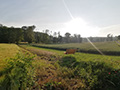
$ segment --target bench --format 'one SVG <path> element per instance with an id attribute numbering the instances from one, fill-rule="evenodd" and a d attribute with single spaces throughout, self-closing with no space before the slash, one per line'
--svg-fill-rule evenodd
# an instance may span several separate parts
<path id="1" fill-rule="evenodd" d="M 76 49 L 67 49 L 65 53 L 63 54 L 76 54 L 74 53 L 78 50 Z"/>

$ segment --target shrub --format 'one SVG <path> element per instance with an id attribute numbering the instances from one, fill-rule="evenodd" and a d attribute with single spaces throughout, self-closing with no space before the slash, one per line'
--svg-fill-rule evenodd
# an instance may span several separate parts
<path id="1" fill-rule="evenodd" d="M 64 72 L 67 73 L 63 76 L 71 78 L 79 77 L 79 79 L 84 80 L 85 80 L 86 86 L 87 86 L 86 89 L 93 89 L 97 90 L 99 89 L 103 89 L 107 90 L 111 88 L 114 89 L 120 89 L 120 71 L 116 70 L 118 71 L 114 71 L 114 67 L 113 69 L 109 64 L 104 63 L 106 62 L 94 61 L 77 61 L 74 57 L 70 56 L 66 56 L 62 58 L 59 62 L 60 66 L 66 68 L 66 72 L 64 69 Z M 62 75 L 65 73 L 60 74 Z M 70 72 L 71 70 L 71 74 Z"/>

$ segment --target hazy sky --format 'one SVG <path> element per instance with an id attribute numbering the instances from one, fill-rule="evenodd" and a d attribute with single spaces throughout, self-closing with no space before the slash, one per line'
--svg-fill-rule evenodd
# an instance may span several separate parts
<path id="1" fill-rule="evenodd" d="M 72 34 L 80 34 L 83 36 L 108 36 L 106 35 L 110 33 L 114 35 L 114 36 L 120 34 L 120 0 L 4 0 L 0 0 L 0 23 L 7 26 L 12 26 L 21 27 L 27 25 L 35 25 L 36 27 L 36 31 L 41 31 L 47 29 L 51 30 L 52 31 L 60 31 L 61 33 L 62 34 L 66 32 L 70 32 Z"/>

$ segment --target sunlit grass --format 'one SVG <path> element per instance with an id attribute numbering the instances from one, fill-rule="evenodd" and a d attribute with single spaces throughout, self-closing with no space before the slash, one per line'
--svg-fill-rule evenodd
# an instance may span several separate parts
<path id="1" fill-rule="evenodd" d="M 2 72 L 3 71 L 6 66 L 7 68 L 6 64 L 7 66 L 7 62 L 6 59 L 12 58 L 17 54 L 20 49 L 17 45 L 13 44 L 0 44 L 0 72 Z M 3 81 L 4 77 L 4 75 L 0 77 L 0 83 Z"/>
<path id="2" fill-rule="evenodd" d="M 62 48 L 78 48 L 84 50 L 95 50 L 95 49 L 91 44 L 87 42 L 88 43 L 76 43 L 62 44 L 38 44 L 36 45 L 43 46 L 51 47 Z M 120 51 L 120 48 L 116 42 L 93 42 L 93 43 L 96 47 L 102 51 Z"/>
<path id="3" fill-rule="evenodd" d="M 41 48 L 29 46 L 24 45 L 26 46 L 23 46 L 29 49 L 33 48 L 31 49 L 35 49 L 39 50 L 37 49 L 44 51 L 52 52 L 59 56 L 63 57 L 64 56 L 70 56 L 75 57 L 77 61 L 95 61 L 104 62 L 111 65 L 113 68 L 120 69 L 119 65 L 120 67 L 120 56 L 115 56 L 101 55 L 93 54 L 81 53 L 77 52 L 74 54 L 67 54 L 69 55 L 64 54 L 65 51 L 54 50 L 52 49 Z"/>
<path id="4" fill-rule="evenodd" d="M 20 49 L 17 45 L 13 44 L 0 44 L 0 71 L 3 69 L 6 64 L 6 63 L 5 59 L 14 57 Z"/>
<path id="5" fill-rule="evenodd" d="M 112 56 L 102 55 L 92 54 L 82 53 L 78 52 L 74 54 L 64 54 L 65 51 L 61 51 L 57 50 L 43 48 L 35 47 L 29 45 L 25 45 L 21 47 L 23 47 L 29 51 L 35 53 L 33 54 L 37 54 L 39 58 L 36 58 L 34 62 L 33 63 L 36 68 L 36 74 L 38 81 L 38 85 L 42 86 L 41 87 L 45 85 L 48 85 L 47 88 L 49 88 L 49 85 L 54 84 L 54 82 L 61 83 L 60 86 L 57 87 L 61 88 L 64 87 L 64 89 L 67 88 L 71 89 L 70 88 L 74 89 L 75 87 L 78 88 L 83 88 L 88 89 L 89 87 L 91 88 L 95 88 L 96 84 L 98 85 L 98 88 L 100 88 L 98 83 L 96 82 L 100 83 L 100 86 L 105 84 L 101 84 L 106 82 L 106 76 L 110 74 L 107 74 L 113 70 L 117 70 L 120 69 L 120 56 Z M 109 88 L 109 82 L 107 82 L 106 86 L 108 85 Z M 50 54 L 53 53 L 53 56 Z M 112 79 L 113 81 L 116 79 Z M 71 84 L 73 85 L 71 88 Z M 85 84 L 88 83 L 88 85 Z M 42 53 L 44 52 L 45 54 Z M 74 83 L 77 82 L 76 84 Z M 101 78 L 98 78 L 99 77 Z"/>
<path id="6" fill-rule="evenodd" d="M 41 87 L 45 85 L 48 85 L 47 88 L 49 88 L 49 84 L 50 85 L 56 83 L 54 82 L 61 83 L 60 86 L 57 87 L 61 88 L 64 87 L 64 89 L 67 88 L 71 89 L 70 88 L 74 89 L 74 87 L 84 89 L 82 88 L 88 89 L 89 87 L 92 88 L 96 88 L 96 83 L 98 86 L 98 88 L 100 88 L 99 85 L 103 85 L 105 84 L 102 84 L 106 82 L 106 77 L 110 74 L 107 74 L 113 70 L 119 70 L 120 68 L 120 56 L 112 56 L 104 55 L 92 54 L 82 53 L 78 52 L 74 54 L 64 54 L 65 51 L 56 50 L 30 46 L 31 45 L 22 45 L 22 47 L 23 47 L 29 51 L 34 53 L 34 54 L 38 55 L 38 58 L 35 58 L 35 60 L 33 63 L 36 68 L 36 74 L 38 81 L 38 85 L 42 86 Z M 110 88 L 112 87 L 111 85 L 109 86 L 110 83 L 108 81 L 106 85 L 106 86 Z M 112 81 L 115 83 L 115 77 L 113 77 Z M 74 83 L 77 82 L 76 84 Z M 70 86 L 73 85 L 72 87 Z M 87 83 L 89 84 L 86 84 Z M 98 83 L 100 84 L 97 84 Z"/>

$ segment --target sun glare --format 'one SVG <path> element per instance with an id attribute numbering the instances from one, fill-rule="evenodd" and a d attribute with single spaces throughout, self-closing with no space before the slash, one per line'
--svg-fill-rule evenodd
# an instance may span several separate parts
<path id="1" fill-rule="evenodd" d="M 99 32 L 99 28 L 94 26 L 91 26 L 85 21 L 81 18 L 76 18 L 66 23 L 65 24 L 66 28 L 65 28 L 67 32 L 69 32 L 73 34 L 79 34 L 83 37 L 96 36 L 97 36 L 98 32 Z"/>

